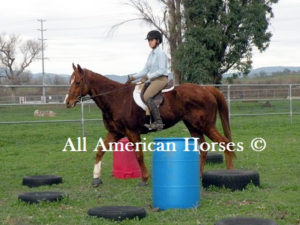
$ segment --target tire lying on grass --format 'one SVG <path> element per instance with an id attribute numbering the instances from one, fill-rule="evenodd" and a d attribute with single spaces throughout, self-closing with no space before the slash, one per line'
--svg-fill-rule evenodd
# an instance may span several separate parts
<path id="1" fill-rule="evenodd" d="M 27 176 L 23 178 L 23 185 L 25 185 L 31 187 L 37 187 L 45 185 L 49 185 L 62 183 L 62 178 L 61 176 L 51 175 L 38 175 L 36 176 Z"/>
<path id="2" fill-rule="evenodd" d="M 259 179 L 259 175 L 257 171 L 247 170 L 216 170 L 212 171 L 208 171 L 204 172 L 202 180 L 202 186 L 206 188 L 212 185 L 215 186 L 219 187 L 223 187 L 231 189 L 232 191 L 237 190 L 241 190 L 245 188 L 248 184 L 252 183 L 256 186 L 259 186 L 260 182 Z"/>
<path id="3" fill-rule="evenodd" d="M 99 207 L 93 208 L 88 211 L 89 216 L 96 216 L 96 217 L 109 219 L 119 221 L 123 220 L 127 218 L 132 219 L 136 217 L 140 219 L 145 217 L 146 216 L 146 212 L 144 208 L 132 206 L 102 206 L 104 207 Z"/>
<path id="4" fill-rule="evenodd" d="M 28 203 L 38 203 L 42 201 L 46 201 L 50 202 L 59 201 L 63 198 L 63 193 L 59 192 L 29 192 L 27 193 L 19 194 L 18 199 L 24 201 Z"/>
<path id="5" fill-rule="evenodd" d="M 214 224 L 216 225 L 278 225 L 275 221 L 267 219 L 256 218 L 244 217 L 238 217 L 234 218 L 227 218 L 219 221 Z"/>
<path id="6" fill-rule="evenodd" d="M 208 153 L 206 157 L 206 161 L 204 162 L 209 163 L 213 163 L 218 164 L 223 163 L 223 155 L 219 153 Z"/>

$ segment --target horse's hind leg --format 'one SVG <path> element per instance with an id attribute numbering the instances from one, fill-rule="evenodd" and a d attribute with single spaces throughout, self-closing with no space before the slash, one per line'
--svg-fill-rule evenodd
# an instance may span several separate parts
<path id="1" fill-rule="evenodd" d="M 206 148 L 207 150 L 207 146 L 208 145 L 204 144 L 202 145 L 202 149 L 198 150 L 200 151 L 200 174 L 202 178 L 203 176 L 204 170 L 206 159 L 207 153 Z M 199 137 L 199 143 L 197 144 L 205 143 L 205 139 L 203 135 L 191 134 L 193 138 L 194 137 Z"/>
<path id="2" fill-rule="evenodd" d="M 207 153 L 206 148 L 207 150 L 207 144 L 204 144 L 202 148 L 204 149 L 202 150 L 201 148 L 200 151 L 201 157 L 200 162 L 201 160 L 200 164 L 201 162 L 200 167 L 200 171 L 201 177 L 203 177 L 204 169 L 206 161 Z M 200 143 L 205 143 L 205 139 L 203 135 L 202 134 L 199 140 L 201 141 L 198 143 L 202 144 Z"/>
<path id="3" fill-rule="evenodd" d="M 221 142 L 225 143 L 225 147 L 229 142 L 229 140 L 225 137 L 221 135 L 218 131 L 215 126 L 212 126 L 208 131 L 206 135 L 214 142 L 220 143 Z M 232 160 L 232 156 L 236 155 L 232 151 L 232 149 L 225 148 L 225 157 L 227 169 L 234 169 L 233 163 Z"/>
<path id="4" fill-rule="evenodd" d="M 102 182 L 100 177 L 101 175 L 101 166 L 103 155 L 104 155 L 106 151 L 104 151 L 102 147 L 101 145 L 98 149 L 96 156 L 96 161 L 94 167 L 93 174 L 93 178 L 92 185 L 95 187 L 99 186 Z M 112 142 L 116 142 L 121 137 L 112 133 L 108 133 L 104 141 L 104 145 L 107 150 L 109 147 L 109 143 Z"/>
<path id="5" fill-rule="evenodd" d="M 190 133 L 191 137 L 199 138 L 199 140 L 198 144 L 204 143 L 205 141 L 205 139 L 203 135 L 200 131 L 196 131 L 188 122 L 184 121 Z M 203 177 L 204 169 L 206 160 L 207 152 L 208 151 L 204 151 L 207 149 L 207 145 L 203 145 L 203 151 L 200 150 L 200 171 L 201 177 Z"/>

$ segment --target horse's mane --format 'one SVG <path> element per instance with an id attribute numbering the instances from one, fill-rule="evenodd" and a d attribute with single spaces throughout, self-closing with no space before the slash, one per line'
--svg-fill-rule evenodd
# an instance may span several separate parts
<path id="1" fill-rule="evenodd" d="M 85 73 L 92 76 L 92 78 L 100 81 L 101 79 L 101 82 L 109 83 L 110 84 L 114 84 L 118 86 L 124 85 L 124 84 L 114 80 L 110 79 L 107 77 L 103 75 L 92 71 L 88 69 L 84 69 Z"/>

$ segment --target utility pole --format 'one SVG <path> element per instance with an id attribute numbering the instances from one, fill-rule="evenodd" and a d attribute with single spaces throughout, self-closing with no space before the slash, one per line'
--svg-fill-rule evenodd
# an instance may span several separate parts
<path id="1" fill-rule="evenodd" d="M 42 48 L 42 75 L 43 92 L 43 95 L 44 101 L 46 100 L 45 97 L 45 86 L 44 88 L 45 83 L 45 79 L 44 62 L 44 41 L 47 39 L 44 39 L 44 37 L 43 32 L 47 30 L 43 28 L 43 23 L 47 21 L 46 20 L 40 19 L 36 20 L 41 23 L 41 28 L 37 30 L 41 32 L 41 38 L 38 40 L 41 40 Z"/>

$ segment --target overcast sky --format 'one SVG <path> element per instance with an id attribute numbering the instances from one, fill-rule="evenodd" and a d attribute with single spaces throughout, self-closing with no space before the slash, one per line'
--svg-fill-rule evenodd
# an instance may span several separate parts
<path id="1" fill-rule="evenodd" d="M 152 28 L 141 22 L 132 22 L 122 26 L 112 36 L 107 34 L 112 25 L 127 19 L 135 18 L 135 11 L 130 7 L 123 4 L 126 0 L 74 0 L 70 1 L 62 0 L 10 0 L 8 1 L 0 0 L 1 5 L 0 22 L 0 33 L 15 34 L 20 35 L 23 40 L 40 38 L 40 32 L 36 30 L 40 28 L 40 23 L 36 20 L 41 18 L 46 20 L 43 27 L 48 30 L 43 33 L 46 39 L 47 49 L 44 56 L 48 58 L 45 62 L 45 71 L 49 73 L 54 73 L 71 74 L 72 70 L 71 66 L 72 62 L 81 64 L 81 66 L 102 74 L 115 74 L 122 75 L 137 72 L 143 68 L 150 49 L 145 39 L 146 33 Z M 253 54 L 253 68 L 268 66 L 300 66 L 300 0 L 281 0 L 273 8 L 275 16 L 272 21 L 270 29 L 273 34 L 272 40 L 270 46 L 265 52 L 261 53 L 255 50 Z M 41 61 L 36 61 L 28 68 L 34 73 L 41 72 Z M 156 6 L 157 0 L 149 0 Z"/>

